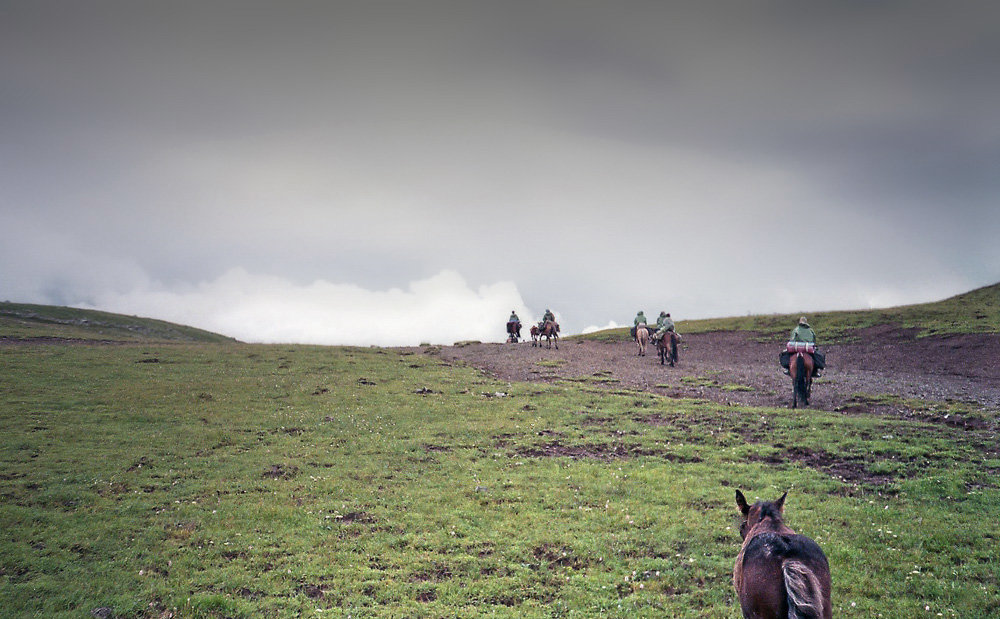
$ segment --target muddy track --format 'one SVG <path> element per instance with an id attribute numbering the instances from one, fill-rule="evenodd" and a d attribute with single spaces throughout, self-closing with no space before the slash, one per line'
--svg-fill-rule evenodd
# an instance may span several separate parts
<path id="1" fill-rule="evenodd" d="M 791 399 L 791 380 L 783 374 L 776 358 L 783 342 L 766 342 L 757 334 L 749 332 L 719 332 L 685 335 L 679 353 L 680 363 L 674 368 L 660 364 L 653 346 L 640 358 L 633 341 L 603 342 L 584 340 L 561 340 L 559 349 L 532 346 L 530 342 L 515 344 L 474 344 L 442 348 L 439 354 L 446 360 L 468 363 L 504 380 L 553 382 L 566 380 L 613 389 L 638 389 L 672 397 L 699 398 L 726 404 L 774 407 L 789 406 Z M 908 406 L 899 399 L 921 400 L 925 403 L 963 403 L 965 409 L 1000 411 L 1000 335 L 963 335 L 917 338 L 916 332 L 885 326 L 858 331 L 855 343 L 821 346 L 827 358 L 827 370 L 813 383 L 812 408 L 850 413 L 889 413 L 910 416 L 943 418 L 943 414 L 924 410 L 927 406 Z M 962 414 L 950 414 L 945 423 L 965 425 Z M 871 396 L 898 396 L 883 402 Z"/>

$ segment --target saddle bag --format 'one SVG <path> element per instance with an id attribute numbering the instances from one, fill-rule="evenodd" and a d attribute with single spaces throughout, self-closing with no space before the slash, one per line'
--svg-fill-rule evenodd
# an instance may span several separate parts
<path id="1" fill-rule="evenodd" d="M 816 349 L 815 343 L 794 341 L 789 341 L 786 345 L 786 351 L 791 353 L 802 352 L 813 354 Z"/>
<path id="2" fill-rule="evenodd" d="M 782 368 L 789 369 L 790 365 L 791 352 L 786 350 L 779 353 L 779 362 Z"/>
<path id="3" fill-rule="evenodd" d="M 817 350 L 814 350 L 813 355 L 814 365 L 817 370 L 825 369 L 825 356 Z"/>

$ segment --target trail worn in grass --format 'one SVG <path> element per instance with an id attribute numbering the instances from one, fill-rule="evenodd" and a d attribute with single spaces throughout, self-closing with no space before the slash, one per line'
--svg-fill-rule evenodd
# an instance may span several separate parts
<path id="1" fill-rule="evenodd" d="M 598 376 L 557 384 L 501 383 L 467 366 L 446 364 L 438 355 L 393 350 L 220 344 L 116 346 L 0 345 L 0 418 L 5 429 L 0 444 L 0 615 L 82 617 L 96 611 L 117 617 L 450 617 L 507 616 L 737 617 L 730 575 L 739 540 L 733 489 L 771 500 L 788 489 L 787 522 L 822 545 L 833 567 L 835 615 L 865 617 L 976 617 L 1000 614 L 996 523 L 1000 514 L 996 437 L 986 431 L 882 417 L 737 407 L 590 385 Z"/>

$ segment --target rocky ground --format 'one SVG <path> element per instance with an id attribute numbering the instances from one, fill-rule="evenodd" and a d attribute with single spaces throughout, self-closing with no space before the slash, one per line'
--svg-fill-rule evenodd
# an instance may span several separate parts
<path id="1" fill-rule="evenodd" d="M 504 380 L 550 382 L 569 379 L 612 388 L 640 389 L 672 397 L 700 398 L 727 404 L 774 407 L 791 405 L 792 383 L 777 364 L 782 342 L 763 341 L 755 332 L 717 332 L 684 335 L 676 368 L 661 365 L 652 346 L 644 357 L 637 356 L 637 347 L 632 341 L 604 342 L 578 339 L 560 341 L 559 348 L 533 347 L 530 341 L 516 344 L 470 344 L 442 348 L 439 354 L 446 360 L 468 363 Z M 882 326 L 858 332 L 854 342 L 821 347 L 827 358 L 827 370 L 813 383 L 811 407 L 848 413 L 890 413 L 937 419 L 958 425 L 980 422 L 1000 410 L 1000 335 L 963 335 L 917 338 L 914 331 Z"/>

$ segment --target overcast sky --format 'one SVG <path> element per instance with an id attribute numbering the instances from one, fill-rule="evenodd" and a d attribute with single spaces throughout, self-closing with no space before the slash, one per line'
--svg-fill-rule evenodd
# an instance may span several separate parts
<path id="1" fill-rule="evenodd" d="M 373 344 L 499 340 L 511 308 L 528 321 L 551 307 L 567 332 L 630 322 L 638 309 L 685 318 L 871 307 L 930 301 L 1000 280 L 1000 3 L 955 1 L 499 2 L 294 2 L 0 1 L 0 300 L 85 306 L 191 324 L 250 341 Z"/>

